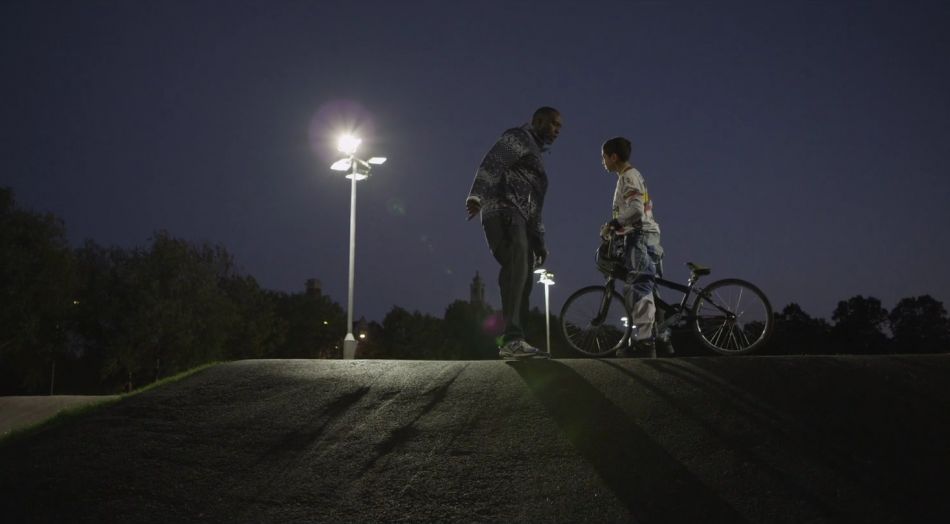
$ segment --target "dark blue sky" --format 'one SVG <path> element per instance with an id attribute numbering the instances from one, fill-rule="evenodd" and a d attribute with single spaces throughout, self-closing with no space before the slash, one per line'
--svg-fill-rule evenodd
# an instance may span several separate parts
<path id="1" fill-rule="evenodd" d="M 163 229 L 188 240 L 220 242 L 265 288 L 300 291 L 306 278 L 321 278 L 325 291 L 345 306 L 350 185 L 327 168 L 336 155 L 328 138 L 346 121 L 359 116 L 367 153 L 388 156 L 388 163 L 358 189 L 356 316 L 380 320 L 393 304 L 439 315 L 452 300 L 466 297 L 475 270 L 486 276 L 489 302 L 499 306 L 495 267 L 478 223 L 465 221 L 463 204 L 478 162 L 504 129 L 525 122 L 536 107 L 549 104 L 562 110 L 564 129 L 547 160 L 550 184 L 544 215 L 557 285 L 552 290 L 552 308 L 559 309 L 570 290 L 600 280 L 592 264 L 598 226 L 608 218 L 615 178 L 600 167 L 599 144 L 610 136 L 625 135 L 635 143 L 633 162 L 647 178 L 663 233 L 668 277 L 685 280 L 688 259 L 712 266 L 714 277 L 737 276 L 760 284 L 778 309 L 794 300 L 815 316 L 829 317 L 837 301 L 858 294 L 877 296 L 890 309 L 900 298 L 928 293 L 950 305 L 950 266 L 947 153 L 950 136 L 950 10 L 946 2 L 846 1 L 754 1 L 750 2 L 559 2 L 555 1 L 401 2 L 4 2 L 0 7 L 0 141 L 3 159 L 0 184 L 14 187 L 21 205 L 62 216 L 74 244 L 88 237 L 106 245 L 144 246 L 154 230 Z M 540 288 L 532 302 L 544 305 Z"/>

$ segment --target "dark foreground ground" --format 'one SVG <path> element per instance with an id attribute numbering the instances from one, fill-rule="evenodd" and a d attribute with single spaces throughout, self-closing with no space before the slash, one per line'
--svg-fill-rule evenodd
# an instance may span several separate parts
<path id="1" fill-rule="evenodd" d="M 211 522 L 392 521 L 617 522 L 950 522 L 950 356 L 907 357 L 772 357 L 635 360 L 569 360 L 512 364 L 501 362 L 336 361 L 243 361 L 213 367 L 188 378 L 105 407 L 76 421 L 0 447 L 0 517 L 5 522 Z"/>

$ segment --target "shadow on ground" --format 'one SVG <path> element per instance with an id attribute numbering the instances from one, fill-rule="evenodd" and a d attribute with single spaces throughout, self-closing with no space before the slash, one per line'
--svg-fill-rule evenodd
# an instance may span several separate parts
<path id="1" fill-rule="evenodd" d="M 511 364 L 582 456 L 591 463 L 617 497 L 637 520 L 644 523 L 681 522 L 742 522 L 742 517 L 732 507 L 713 493 L 599 390 L 568 366 L 556 361 L 537 361 Z M 689 502 L 684 504 L 684 494 L 688 494 Z"/>

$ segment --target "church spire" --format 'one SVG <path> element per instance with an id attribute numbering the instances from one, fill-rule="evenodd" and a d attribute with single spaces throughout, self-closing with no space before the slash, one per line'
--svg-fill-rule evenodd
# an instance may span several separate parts
<path id="1" fill-rule="evenodd" d="M 481 306 L 485 305 L 484 298 L 484 284 L 477 270 L 470 286 L 470 303 L 473 305 L 477 305 Z"/>

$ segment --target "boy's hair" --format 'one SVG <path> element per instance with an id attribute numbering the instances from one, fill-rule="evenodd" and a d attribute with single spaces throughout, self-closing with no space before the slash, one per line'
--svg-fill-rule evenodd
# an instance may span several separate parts
<path id="1" fill-rule="evenodd" d="M 629 162 L 632 149 L 631 141 L 623 137 L 615 137 L 604 142 L 602 149 L 603 153 L 609 156 L 609 155 L 616 154 L 621 162 Z"/>
<path id="2" fill-rule="evenodd" d="M 535 111 L 532 117 L 532 125 L 536 125 L 546 123 L 561 113 L 558 110 L 552 107 L 545 106 L 540 108 Z"/>

